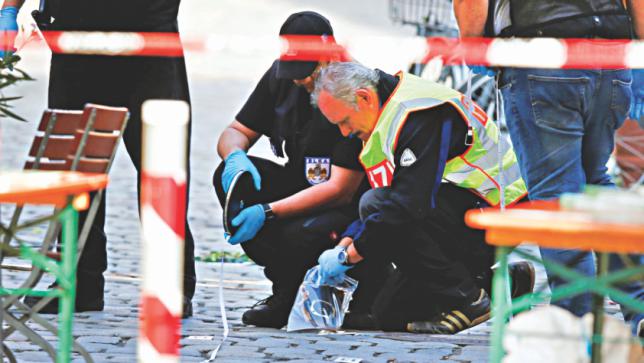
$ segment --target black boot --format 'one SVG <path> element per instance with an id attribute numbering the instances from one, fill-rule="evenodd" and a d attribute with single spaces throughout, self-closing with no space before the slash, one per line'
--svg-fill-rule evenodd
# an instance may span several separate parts
<path id="1" fill-rule="evenodd" d="M 182 319 L 188 318 L 193 316 L 193 308 L 191 299 L 185 296 L 183 297 L 182 314 Z"/>
<path id="2" fill-rule="evenodd" d="M 526 261 L 522 261 L 520 262 L 509 264 L 509 274 L 511 281 L 511 297 L 514 299 L 533 292 L 535 283 L 535 270 L 532 264 Z"/>
<path id="3" fill-rule="evenodd" d="M 519 262 L 508 264 L 509 275 L 511 283 L 511 298 L 514 299 L 533 292 L 535 281 L 535 270 L 531 262 L 525 261 L 521 261 Z M 488 272 L 475 277 L 475 281 L 478 286 L 486 290 L 489 296 L 491 293 L 492 275 L 495 269 L 493 269 Z"/>
<path id="4" fill-rule="evenodd" d="M 289 315 L 293 304 L 293 299 L 286 298 L 282 295 L 276 294 L 259 301 L 242 315 L 242 322 L 246 325 L 253 325 L 259 327 L 267 327 L 280 329 L 287 324 Z"/>
<path id="5" fill-rule="evenodd" d="M 75 312 L 99 311 L 103 311 L 104 307 L 104 277 L 100 274 L 92 274 L 84 273 L 78 276 L 75 304 Z M 59 310 L 59 298 L 53 298 L 42 308 L 37 312 L 43 314 L 57 314 Z M 43 297 L 27 296 L 24 299 L 24 303 L 28 306 L 33 308 Z M 52 289 L 58 288 L 58 284 L 55 282 L 47 288 Z"/>
<path id="6" fill-rule="evenodd" d="M 77 296 L 76 298 L 74 310 L 75 312 L 102 311 L 104 310 L 104 300 L 102 295 L 89 300 L 87 297 L 83 297 Z M 58 314 L 59 310 L 59 298 L 53 298 L 43 307 L 37 312 L 41 314 Z M 39 302 L 41 301 L 42 297 L 36 296 L 26 296 L 23 301 L 28 306 L 32 308 Z M 57 284 L 51 284 L 50 289 L 57 288 Z"/>

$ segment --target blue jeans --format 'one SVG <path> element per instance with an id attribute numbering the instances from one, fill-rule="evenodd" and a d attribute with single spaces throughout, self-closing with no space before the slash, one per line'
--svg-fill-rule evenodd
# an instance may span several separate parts
<path id="1" fill-rule="evenodd" d="M 606 165 L 614 147 L 614 132 L 623 124 L 630 107 L 632 75 L 630 70 L 559 70 L 506 68 L 501 73 L 499 85 L 504 101 L 506 119 L 512 141 L 531 200 L 555 199 L 565 192 L 580 192 L 585 184 L 612 185 Z M 573 265 L 578 272 L 591 276 L 595 274 L 595 266 L 592 253 L 573 250 L 541 249 L 542 257 L 561 263 Z M 579 316 L 591 311 L 591 294 L 587 293 L 555 303 Z M 548 272 L 551 289 L 566 282 Z"/>

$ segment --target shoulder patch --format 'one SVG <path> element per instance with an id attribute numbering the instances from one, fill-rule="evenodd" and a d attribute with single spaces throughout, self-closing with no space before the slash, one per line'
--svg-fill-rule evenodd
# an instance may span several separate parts
<path id="1" fill-rule="evenodd" d="M 411 165 L 417 160 L 415 154 L 411 151 L 412 150 L 408 148 L 403 151 L 403 152 L 400 159 L 400 165 L 403 167 L 407 167 Z"/>
<path id="2" fill-rule="evenodd" d="M 319 184 L 326 181 L 330 178 L 331 168 L 331 158 L 325 157 L 305 157 L 305 176 L 310 185 L 314 185 Z"/>

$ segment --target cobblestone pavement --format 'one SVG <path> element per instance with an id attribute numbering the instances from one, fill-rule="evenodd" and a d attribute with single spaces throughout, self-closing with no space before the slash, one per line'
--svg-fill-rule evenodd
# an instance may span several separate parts
<path id="1" fill-rule="evenodd" d="M 431 362 L 440 361 L 463 362 L 486 362 L 489 327 L 484 325 L 455 336 L 432 336 L 372 331 L 330 334 L 314 333 L 288 333 L 284 330 L 254 328 L 242 326 L 240 320 L 241 313 L 256 301 L 269 295 L 270 286 L 259 267 L 250 263 L 240 264 L 225 264 L 223 285 L 226 308 L 231 328 L 230 336 L 219 353 L 217 361 L 227 362 L 320 361 L 337 361 L 340 357 L 358 358 L 365 362 Z M 221 226 L 221 210 L 216 202 L 210 181 L 211 174 L 219 161 L 214 146 L 219 133 L 229 123 L 258 78 L 276 53 L 269 52 L 256 54 L 215 54 L 210 59 L 201 54 L 187 54 L 193 107 L 192 168 L 190 218 L 199 256 L 213 250 L 239 252 L 240 248 L 230 246 L 223 241 Z M 140 274 L 139 268 L 140 250 L 134 171 L 124 150 L 120 150 L 113 168 L 108 194 L 108 228 L 109 267 L 106 276 L 106 311 L 95 313 L 80 313 L 75 315 L 74 334 L 97 362 L 135 362 Z M 285 16 L 293 10 L 314 8 L 328 15 L 339 34 L 363 35 L 386 34 L 411 34 L 413 30 L 392 26 L 387 17 L 387 0 L 370 0 L 368 9 L 358 1 L 329 1 L 245 0 L 241 2 L 232 0 L 184 0 L 181 17 L 184 34 L 212 32 L 248 35 L 257 34 L 275 34 Z M 32 121 L 24 123 L 1 119 L 0 168 L 5 169 L 20 168 L 36 126 L 36 121 L 46 105 L 46 87 L 48 56 L 40 51 L 29 51 L 24 54 L 24 66 L 38 81 L 17 86 L 13 91 L 25 97 L 16 103 L 16 111 Z M 198 262 L 198 289 L 194 301 L 195 313 L 193 318 L 182 321 L 181 355 L 184 362 L 198 362 L 204 359 L 220 340 L 223 330 L 218 301 L 220 264 Z M 15 351 L 20 362 L 49 362 L 48 356 L 17 333 L 6 338 L 6 344 Z M 372 66 L 379 66 L 377 55 L 366 54 L 362 61 Z M 4 273 L 3 282 L 7 287 L 18 282 L 16 275 Z M 255 154 L 268 156 L 269 150 L 265 142 L 253 149 Z M 3 218 L 7 216 L 9 209 L 3 206 Z M 44 334 L 46 338 L 56 340 L 51 334 Z M 42 281 L 43 288 L 52 280 Z M 240 28 L 239 21 L 248 23 Z M 37 214 L 38 209 L 28 213 Z"/>

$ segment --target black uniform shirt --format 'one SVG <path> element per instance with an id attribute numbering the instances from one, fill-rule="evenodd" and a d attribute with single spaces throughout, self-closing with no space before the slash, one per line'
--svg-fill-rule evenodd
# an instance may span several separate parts
<path id="1" fill-rule="evenodd" d="M 297 86 L 290 80 L 277 79 L 276 74 L 277 60 L 263 76 L 241 110 L 236 117 L 238 121 L 256 132 L 269 137 L 274 153 L 280 157 L 288 157 L 287 168 L 291 168 L 300 175 L 305 176 L 305 167 L 307 167 L 307 158 L 327 159 L 334 165 L 354 170 L 362 170 L 358 157 L 362 147 L 362 143 L 358 138 L 349 139 L 342 136 L 338 127 L 330 123 L 321 113 L 318 109 L 313 107 L 310 102 L 310 94 L 302 87 Z"/>
<path id="2" fill-rule="evenodd" d="M 53 30 L 120 31 L 140 31 L 173 32 L 178 31 L 176 24 L 180 0 L 46 0 L 48 6 L 56 19 L 53 25 Z"/>
<path id="3" fill-rule="evenodd" d="M 343 236 L 353 236 L 356 249 L 363 256 L 369 255 L 369 241 L 378 240 L 377 235 L 384 235 L 381 231 L 394 229 L 406 222 L 424 219 L 435 206 L 435 197 L 441 184 L 442 177 L 447 160 L 462 154 L 466 149 L 465 140 L 467 129 L 458 112 L 450 105 L 444 105 L 436 108 L 411 113 L 401 130 L 394 156 L 396 163 L 392 181 L 390 198 L 381 205 L 379 212 L 369 216 L 363 221 L 356 221 Z M 380 77 L 378 92 L 381 103 L 385 102 L 390 96 L 399 80 L 394 76 L 378 71 Z M 417 159 L 411 165 L 402 166 L 400 161 L 408 149 Z"/>

